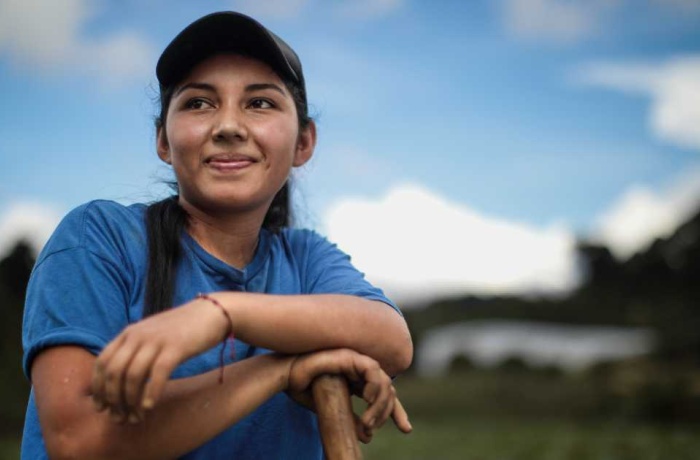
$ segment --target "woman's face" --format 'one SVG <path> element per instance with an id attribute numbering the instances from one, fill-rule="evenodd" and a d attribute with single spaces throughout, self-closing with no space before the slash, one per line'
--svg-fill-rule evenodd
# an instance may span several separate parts
<path id="1" fill-rule="evenodd" d="M 157 148 L 160 159 L 172 165 L 178 182 L 182 204 L 206 212 L 260 212 L 262 219 L 274 196 L 286 180 L 292 167 L 304 164 L 312 155 L 315 143 L 315 128 L 312 124 L 300 133 L 295 105 L 292 96 L 277 74 L 266 64 L 244 56 L 225 54 L 211 57 L 198 64 L 174 91 L 167 114 L 165 126 L 158 131 Z"/>

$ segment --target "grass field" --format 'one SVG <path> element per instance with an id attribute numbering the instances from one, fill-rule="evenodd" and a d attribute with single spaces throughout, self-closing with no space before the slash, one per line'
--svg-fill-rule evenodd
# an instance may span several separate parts
<path id="1" fill-rule="evenodd" d="M 413 419 L 414 432 L 406 436 L 388 427 L 377 433 L 372 443 L 362 447 L 366 460 L 389 460 L 393 459 L 416 460 L 610 460 L 686 460 L 697 459 L 700 451 L 700 430 L 685 428 L 663 428 L 646 425 L 635 425 L 608 423 L 585 424 L 552 420 L 506 420 L 502 419 L 494 420 L 466 416 L 462 419 L 425 420 Z"/>
<path id="2" fill-rule="evenodd" d="M 376 434 L 372 443 L 362 448 L 367 460 L 415 459 L 460 460 L 687 460 L 700 458 L 700 426 L 689 424 L 657 423 L 643 420 L 636 416 L 639 411 L 639 401 L 610 401 L 601 395 L 601 389 L 588 378 L 530 373 L 507 373 L 467 372 L 440 379 L 423 379 L 404 377 L 397 380 L 396 387 L 409 413 L 415 431 L 407 436 L 388 425 Z"/>
<path id="3" fill-rule="evenodd" d="M 424 420 L 413 419 L 414 432 L 405 436 L 392 427 L 386 427 L 376 434 L 372 443 L 362 447 L 366 460 L 390 460 L 394 459 L 413 460 L 696 460 L 700 451 L 700 431 L 688 428 L 662 428 L 645 425 L 623 425 L 611 423 L 595 424 L 586 424 L 549 420 L 493 420 L 465 417 L 461 419 Z M 14 460 L 19 458 L 19 443 L 15 440 L 0 441 L 0 460 Z"/>
<path id="4" fill-rule="evenodd" d="M 466 372 L 439 379 L 426 380 L 408 376 L 396 380 L 397 390 L 410 416 L 414 432 L 405 436 L 389 424 L 375 434 L 373 442 L 363 448 L 366 460 L 586 460 L 692 460 L 700 458 L 700 425 L 666 422 L 662 424 L 639 416 L 639 402 L 634 400 L 610 401 L 601 395 L 601 388 L 589 378 L 531 373 Z M 0 460 L 18 459 L 19 454 L 19 440 L 10 438 L 0 441 Z"/>

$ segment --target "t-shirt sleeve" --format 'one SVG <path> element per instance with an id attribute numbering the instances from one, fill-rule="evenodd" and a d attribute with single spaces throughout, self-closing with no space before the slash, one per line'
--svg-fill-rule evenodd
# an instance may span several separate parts
<path id="1" fill-rule="evenodd" d="M 312 294 L 322 294 L 329 293 L 354 295 L 373 300 L 384 302 L 400 313 L 398 308 L 383 292 L 380 288 L 374 286 L 367 281 L 363 273 L 353 266 L 350 256 L 337 247 L 338 246 L 314 232 L 309 231 L 306 235 L 308 239 L 308 254 L 306 276 L 308 292 Z"/>
<path id="2" fill-rule="evenodd" d="M 93 354 L 98 354 L 110 340 L 128 324 L 127 306 L 129 297 L 126 270 L 114 250 L 110 255 L 108 232 L 99 228 L 106 223 L 90 218 L 85 208 L 78 208 L 66 217 L 56 230 L 39 257 L 30 277 L 25 304 L 23 327 L 23 368 L 26 376 L 30 378 L 32 363 L 37 354 L 48 347 L 60 345 L 75 345 L 83 347 Z"/>

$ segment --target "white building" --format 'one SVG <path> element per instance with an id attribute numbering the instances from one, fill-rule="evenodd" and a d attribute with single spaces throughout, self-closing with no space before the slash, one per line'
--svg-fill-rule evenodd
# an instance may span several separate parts
<path id="1" fill-rule="evenodd" d="M 558 325 L 538 322 L 489 320 L 459 323 L 437 328 L 427 333 L 417 353 L 416 368 L 419 375 L 434 376 L 447 373 L 453 360 L 460 356 L 467 357 L 475 366 L 488 367 L 497 365 L 510 358 L 519 358 L 531 367 L 554 366 L 567 371 L 577 371 L 599 362 L 616 360 L 645 355 L 654 350 L 656 343 L 655 334 L 650 329 L 603 326 L 588 326 Z"/>

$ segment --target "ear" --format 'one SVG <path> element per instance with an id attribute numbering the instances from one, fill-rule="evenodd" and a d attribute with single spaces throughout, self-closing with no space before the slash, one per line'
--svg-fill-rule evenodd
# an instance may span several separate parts
<path id="1" fill-rule="evenodd" d="M 157 135 L 156 142 L 157 152 L 160 159 L 164 162 L 168 164 L 172 164 L 168 140 L 165 132 L 165 128 L 162 126 L 157 129 Z"/>
<path id="2" fill-rule="evenodd" d="M 297 167 L 305 164 L 312 156 L 315 148 L 317 136 L 316 130 L 316 126 L 313 119 L 306 128 L 302 131 L 299 134 L 293 162 L 293 166 Z"/>

